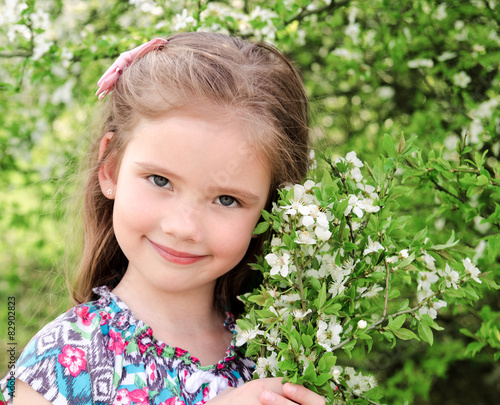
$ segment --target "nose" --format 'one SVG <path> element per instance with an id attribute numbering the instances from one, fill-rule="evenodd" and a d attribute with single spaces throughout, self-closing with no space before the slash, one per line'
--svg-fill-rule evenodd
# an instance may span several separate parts
<path id="1" fill-rule="evenodd" d="M 192 204 L 185 202 L 178 201 L 178 204 L 169 204 L 169 206 L 165 208 L 165 213 L 162 218 L 161 227 L 163 232 L 176 238 L 177 239 L 193 243 L 199 243 L 202 239 L 203 235 L 202 216 L 200 209 Z"/>

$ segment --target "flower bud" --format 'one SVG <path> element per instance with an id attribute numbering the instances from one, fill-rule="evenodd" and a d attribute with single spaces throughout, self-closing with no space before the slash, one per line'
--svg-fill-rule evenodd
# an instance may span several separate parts
<path id="1" fill-rule="evenodd" d="M 365 329 L 367 326 L 367 322 L 364 320 L 359 320 L 357 324 L 358 329 Z"/>

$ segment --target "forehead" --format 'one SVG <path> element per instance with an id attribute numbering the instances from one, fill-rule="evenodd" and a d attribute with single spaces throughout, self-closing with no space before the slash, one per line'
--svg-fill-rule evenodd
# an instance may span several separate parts
<path id="1" fill-rule="evenodd" d="M 141 119 L 133 132 L 125 152 L 124 159 L 146 162 L 158 167 L 163 167 L 167 170 L 175 170 L 186 177 L 199 180 L 216 186 L 235 185 L 239 182 L 254 186 L 259 181 L 265 184 L 270 185 L 270 170 L 265 158 L 252 138 L 249 130 L 241 121 L 229 116 L 199 116 L 192 114 L 177 114 L 164 116 L 156 119 Z"/>

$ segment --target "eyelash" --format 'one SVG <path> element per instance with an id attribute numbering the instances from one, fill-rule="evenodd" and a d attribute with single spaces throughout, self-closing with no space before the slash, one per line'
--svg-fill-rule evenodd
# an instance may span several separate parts
<path id="1" fill-rule="evenodd" d="M 155 186 L 161 188 L 171 189 L 171 185 L 169 188 L 164 187 L 168 184 L 170 184 L 170 181 L 166 178 L 162 176 L 158 175 L 150 175 L 146 178 Z M 216 198 L 219 200 L 223 197 L 228 197 L 232 199 L 234 201 L 229 205 L 225 205 L 221 203 L 219 203 L 220 206 L 228 208 L 234 208 L 240 207 L 243 205 L 242 204 L 239 200 L 234 197 L 227 195 L 222 195 Z M 157 184 L 155 180 L 159 180 L 157 179 L 166 180 L 166 184 L 162 185 Z M 231 205 L 235 203 L 237 203 L 235 207 Z"/>

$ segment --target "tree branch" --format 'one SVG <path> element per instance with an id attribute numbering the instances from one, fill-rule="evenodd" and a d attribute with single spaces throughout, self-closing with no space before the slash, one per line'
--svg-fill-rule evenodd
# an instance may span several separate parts
<path id="1" fill-rule="evenodd" d="M 447 194 L 454 198 L 463 203 L 466 203 L 466 200 L 452 193 L 448 190 L 443 187 L 434 179 L 430 179 L 433 184 L 434 184 L 436 189 L 445 193 L 446 194 Z"/>
<path id="2" fill-rule="evenodd" d="M 0 58 L 18 58 L 16 57 L 28 58 L 32 56 L 34 54 L 31 52 L 18 52 L 16 53 L 0 53 Z"/>
<path id="3" fill-rule="evenodd" d="M 339 8 L 349 3 L 350 0 L 346 0 L 338 2 L 332 0 L 330 4 L 326 6 L 317 9 L 309 10 L 306 8 L 301 9 L 299 13 L 293 17 L 283 23 L 287 25 L 295 21 L 301 21 L 305 18 L 312 15 L 319 14 L 330 11 L 334 11 Z"/>

